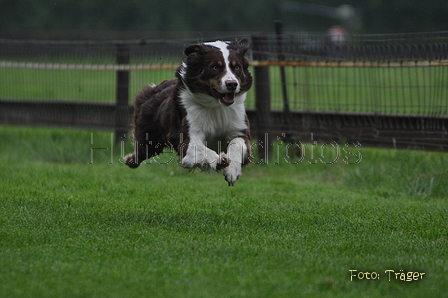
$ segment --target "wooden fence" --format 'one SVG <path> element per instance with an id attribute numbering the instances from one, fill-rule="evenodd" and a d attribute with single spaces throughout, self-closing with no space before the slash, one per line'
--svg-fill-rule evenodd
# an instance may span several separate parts
<path id="1" fill-rule="evenodd" d="M 252 36 L 252 55 L 251 63 L 255 80 L 254 87 L 254 104 L 247 111 L 251 125 L 253 138 L 259 140 L 259 144 L 265 147 L 277 139 L 292 142 L 307 142 L 311 139 L 325 143 L 336 142 L 343 145 L 353 143 L 368 146 L 448 151 L 448 34 L 444 32 L 432 34 L 356 36 L 343 43 L 330 44 L 326 36 L 283 35 L 279 30 L 276 35 Z M 0 70 L 3 76 L 8 76 L 8 70 L 23 68 L 27 69 L 92 70 L 115 72 L 115 102 L 33 99 L 11 98 L 0 93 L 0 124 L 13 125 L 49 126 L 115 131 L 117 141 L 128 132 L 133 108 L 129 97 L 130 72 L 140 69 L 174 69 L 177 63 L 151 64 L 131 64 L 133 49 L 149 44 L 145 41 L 108 42 L 106 52 L 115 55 L 115 64 L 55 62 L 33 62 L 34 52 L 26 52 L 29 41 L 0 40 Z M 330 76 L 331 83 L 319 83 L 320 77 L 328 77 L 329 68 L 344 72 L 351 68 L 366 68 L 384 69 L 397 68 L 400 72 L 418 68 L 420 84 L 398 86 L 400 94 L 391 92 L 397 82 L 404 79 L 391 78 L 392 83 L 370 82 L 367 76 L 347 77 L 343 83 L 336 80 L 338 76 Z M 408 113 L 378 110 L 367 102 L 362 104 L 364 91 L 371 89 L 375 91 L 382 102 L 390 102 L 390 107 L 396 107 L 397 97 L 402 98 L 414 92 L 421 92 L 425 109 L 421 110 L 412 103 Z M 313 88 L 325 95 L 339 92 L 342 83 L 344 96 L 355 98 L 343 107 L 338 99 L 334 110 L 324 96 L 311 92 Z M 68 50 L 73 43 L 61 43 L 62 49 L 58 49 L 58 42 L 38 42 L 43 49 L 56 52 L 65 57 L 69 56 L 76 50 Z M 295 72 L 304 70 L 311 74 L 315 68 L 319 70 L 316 82 L 309 82 L 307 76 L 303 83 Z M 169 51 L 181 53 L 186 41 L 176 42 L 163 42 L 176 47 L 169 47 Z M 95 45 L 94 49 L 99 56 L 104 51 L 103 44 Z M 424 76 L 426 69 L 431 69 L 431 82 Z M 148 53 L 157 52 L 151 46 L 144 51 Z M 324 102 L 319 103 L 320 96 Z M 403 100 L 404 109 L 407 103 Z"/>

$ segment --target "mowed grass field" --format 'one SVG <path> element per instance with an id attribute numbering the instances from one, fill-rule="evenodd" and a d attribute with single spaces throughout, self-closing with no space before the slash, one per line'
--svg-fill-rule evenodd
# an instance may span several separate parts
<path id="1" fill-rule="evenodd" d="M 111 133 L 104 132 L 0 126 L 0 297 L 382 297 L 444 297 L 448 290 L 448 155 L 444 153 L 372 149 L 360 147 L 345 148 L 337 160 L 328 152 L 299 160 L 286 155 L 283 144 L 272 146 L 278 149 L 268 164 L 257 164 L 258 158 L 244 169 L 243 175 L 234 187 L 228 187 L 222 176 L 215 173 L 189 172 L 179 168 L 174 156 L 168 154 L 133 171 L 121 164 L 121 156 L 131 150 L 129 144 L 111 146 Z M 337 161 L 331 163 L 323 163 L 327 158 Z"/>
<path id="2" fill-rule="evenodd" d="M 286 80 L 289 105 L 292 110 L 329 111 L 375 113 L 432 115 L 437 116 L 448 116 L 448 109 L 446 103 L 448 92 L 446 85 L 448 78 L 448 67 L 442 66 L 433 67 L 395 67 L 391 68 L 377 67 L 286 67 Z M 93 101 L 114 102 L 116 89 L 116 73 L 112 71 L 68 70 L 53 69 L 0 68 L 0 99 L 31 99 Z M 130 78 L 129 98 L 131 102 L 136 93 L 149 83 L 158 84 L 164 80 L 174 79 L 175 69 L 163 70 L 131 71 Z M 283 101 L 282 84 L 279 67 L 270 67 L 271 105 L 272 109 L 283 109 Z M 255 108 L 255 87 L 248 92 L 246 107 Z M 152 63 L 156 65 L 180 63 L 180 59 L 176 60 L 170 58 Z M 138 61 L 144 63 L 150 62 Z"/>

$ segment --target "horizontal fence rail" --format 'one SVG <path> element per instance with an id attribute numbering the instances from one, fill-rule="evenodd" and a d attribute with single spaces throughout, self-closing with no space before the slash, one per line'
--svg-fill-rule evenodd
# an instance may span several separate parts
<path id="1" fill-rule="evenodd" d="M 354 35 L 335 42 L 325 35 L 283 34 L 279 31 L 276 35 L 252 36 L 252 48 L 249 54 L 251 67 L 255 81 L 247 100 L 248 113 L 254 137 L 263 143 L 279 140 L 290 142 L 317 140 L 324 142 L 357 143 L 361 145 L 400 148 L 412 148 L 448 151 L 448 32 L 414 34 Z M 145 85 L 171 79 L 182 58 L 183 48 L 197 41 L 151 41 L 71 42 L 0 40 L 0 124 L 58 126 L 88 129 L 115 130 L 117 140 L 130 130 L 133 95 Z"/>
<path id="2" fill-rule="evenodd" d="M 252 61 L 250 66 L 279 66 L 302 67 L 375 67 L 381 68 L 406 67 L 417 67 L 440 66 L 448 66 L 448 60 L 432 61 L 429 60 L 425 61 L 402 61 L 398 62 L 392 61 L 383 62 L 379 61 L 275 61 L 265 60 L 263 61 Z"/>
<path id="3" fill-rule="evenodd" d="M 78 64 L 56 63 L 41 63 L 29 62 L 7 61 L 0 61 L 0 68 L 18 68 L 29 69 L 52 70 L 73 70 L 96 71 L 131 71 L 138 70 L 142 71 L 147 70 L 175 70 L 180 64 L 139 64 L 135 65 L 125 64 Z"/>
<path id="4" fill-rule="evenodd" d="M 174 70 L 178 68 L 180 64 L 138 64 L 134 65 L 124 64 L 120 65 L 112 64 L 77 64 L 55 63 L 39 63 L 29 62 L 7 61 L 0 61 L 0 68 L 19 68 L 30 69 L 53 70 L 75 70 L 98 71 L 119 71 L 170 70 Z M 271 61 L 269 60 L 259 61 L 250 61 L 250 66 L 254 67 L 271 66 L 309 67 L 377 67 L 382 68 L 405 67 L 418 67 L 441 66 L 448 66 L 448 60 L 434 61 L 404 61 L 396 62 L 390 61 L 386 62 L 374 61 L 311 61 L 307 62 L 303 61 Z"/>

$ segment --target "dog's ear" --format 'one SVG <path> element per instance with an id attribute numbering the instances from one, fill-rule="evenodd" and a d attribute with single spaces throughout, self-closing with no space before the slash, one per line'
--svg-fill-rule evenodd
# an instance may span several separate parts
<path id="1" fill-rule="evenodd" d="M 244 56 L 249 49 L 250 43 L 249 39 L 245 37 L 240 40 L 236 40 L 230 44 L 232 48 L 238 52 L 243 56 Z"/>
<path id="2" fill-rule="evenodd" d="M 241 48 L 245 48 L 247 52 L 248 48 L 249 50 L 250 43 L 249 39 L 246 37 L 243 38 L 239 41 L 237 42 L 239 47 Z"/>
<path id="3" fill-rule="evenodd" d="M 187 57 L 188 56 L 193 53 L 197 53 L 202 55 L 206 53 L 205 49 L 203 45 L 190 45 L 192 46 L 188 46 L 184 51 L 184 53 Z"/>

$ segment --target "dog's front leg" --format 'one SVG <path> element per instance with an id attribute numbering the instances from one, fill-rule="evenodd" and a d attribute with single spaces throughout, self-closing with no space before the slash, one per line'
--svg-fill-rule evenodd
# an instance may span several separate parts
<path id="1" fill-rule="evenodd" d="M 192 169 L 197 167 L 204 171 L 213 170 L 220 170 L 226 167 L 229 163 L 227 156 L 223 153 L 218 154 L 214 151 L 206 147 L 203 140 L 199 138 L 190 139 L 186 153 L 185 157 L 182 158 L 181 163 L 182 167 Z"/>
<path id="2" fill-rule="evenodd" d="M 233 186 L 234 184 L 239 178 L 242 172 L 242 165 L 245 163 L 249 156 L 247 145 L 245 139 L 238 137 L 231 140 L 228 146 L 227 155 L 230 161 L 229 166 L 224 169 L 224 174 L 225 180 L 228 182 L 229 186 Z"/>

